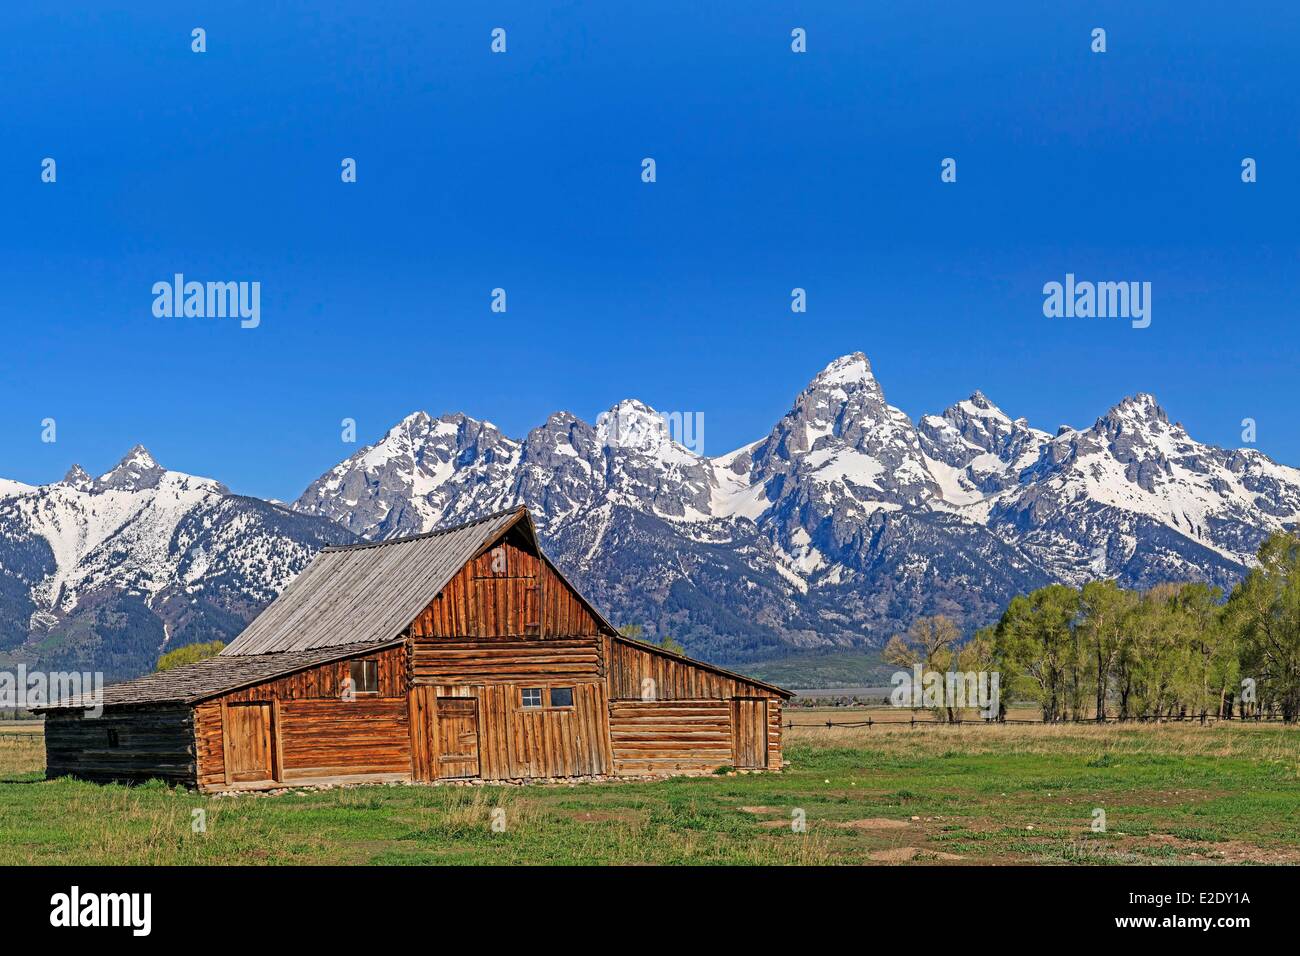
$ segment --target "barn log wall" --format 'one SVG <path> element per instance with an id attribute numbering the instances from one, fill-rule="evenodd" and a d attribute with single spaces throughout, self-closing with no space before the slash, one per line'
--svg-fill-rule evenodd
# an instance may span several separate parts
<path id="1" fill-rule="evenodd" d="M 411 752 L 407 694 L 407 651 L 404 644 L 366 654 L 324 664 L 249 687 L 235 690 L 195 705 L 192 740 L 197 759 L 197 784 L 202 790 L 221 790 L 230 786 L 226 762 L 228 742 L 224 737 L 223 708 L 253 702 L 272 702 L 277 781 L 286 783 L 317 778 L 379 774 L 410 776 Z M 351 701 L 342 698 L 353 660 L 376 660 L 378 694 L 357 694 Z"/>
<path id="2" fill-rule="evenodd" d="M 227 784 L 226 777 L 222 729 L 222 709 L 219 702 L 203 702 L 194 707 L 194 733 L 197 757 L 197 783 L 200 790 L 220 790 Z"/>
<path id="3" fill-rule="evenodd" d="M 613 636 L 606 636 L 605 657 L 610 699 L 610 726 L 615 772 L 625 774 L 704 771 L 732 765 L 756 769 L 781 770 L 781 697 L 767 687 Z M 755 703 L 739 709 L 739 700 L 758 699 L 766 709 L 765 716 Z M 738 724 L 739 713 L 747 716 Z"/>
<path id="4" fill-rule="evenodd" d="M 682 700 L 610 701 L 610 730 L 615 774 L 646 774 L 708 771 L 725 766 L 743 766 L 737 755 L 738 738 L 735 720 L 735 701 L 718 699 Z M 781 731 L 781 698 L 771 697 L 763 700 L 767 710 L 760 732 L 766 736 L 766 759 L 763 766 L 750 769 L 780 770 L 782 766 Z"/>
<path id="5" fill-rule="evenodd" d="M 523 682 L 543 680 L 599 680 L 602 675 L 601 643 L 595 638 L 576 638 L 456 642 L 416 639 L 412 641 L 411 676 L 412 684 L 473 684 L 491 682 Z"/>
<path id="6" fill-rule="evenodd" d="M 196 778 L 196 755 L 193 722 L 190 708 L 181 704 L 128 710 L 110 710 L 97 717 L 88 717 L 80 710 L 48 712 L 45 719 L 46 775 L 51 779 L 67 775 L 98 782 L 138 782 L 157 777 L 175 783 L 194 785 Z"/>
<path id="7" fill-rule="evenodd" d="M 614 770 L 617 774 L 650 774 L 683 771 L 706 771 L 733 764 L 732 702 L 720 699 L 699 700 L 610 701 L 610 725 Z"/>
<path id="8" fill-rule="evenodd" d="M 353 774 L 410 774 L 411 757 L 407 702 L 404 697 L 396 700 L 359 698 L 353 701 L 333 700 L 301 700 L 280 703 L 279 724 L 284 781 Z"/>

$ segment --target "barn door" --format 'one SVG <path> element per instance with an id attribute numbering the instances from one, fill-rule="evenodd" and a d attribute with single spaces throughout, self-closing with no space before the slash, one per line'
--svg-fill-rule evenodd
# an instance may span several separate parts
<path id="1" fill-rule="evenodd" d="M 762 698 L 736 698 L 733 703 L 734 766 L 743 769 L 761 769 L 767 766 L 767 721 L 766 700 Z"/>
<path id="2" fill-rule="evenodd" d="M 227 783 L 273 780 L 273 759 L 271 705 L 267 703 L 238 703 L 225 706 L 224 743 Z"/>
<path id="3" fill-rule="evenodd" d="M 415 685 L 411 687 L 408 696 L 408 711 L 412 759 L 412 778 L 418 781 L 430 781 L 436 777 L 436 687 Z"/>
<path id="4" fill-rule="evenodd" d="M 438 746 L 437 777 L 444 778 L 476 777 L 480 776 L 477 699 L 462 697 L 437 697 L 437 730 Z"/>

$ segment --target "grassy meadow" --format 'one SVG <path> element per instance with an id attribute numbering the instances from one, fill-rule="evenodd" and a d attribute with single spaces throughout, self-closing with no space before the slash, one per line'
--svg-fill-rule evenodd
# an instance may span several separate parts
<path id="1" fill-rule="evenodd" d="M 266 796 L 208 797 L 155 784 L 132 787 L 43 779 L 43 744 L 0 729 L 0 864 L 907 864 L 1300 863 L 1300 728 L 1269 725 L 952 726 L 845 728 L 808 726 L 827 715 L 803 709 L 792 716 L 801 725 L 787 731 L 786 772 L 573 785 L 491 786 L 367 786 Z M 1094 807 L 1106 811 L 1106 832 L 1093 832 Z M 206 811 L 206 833 L 192 832 L 195 809 Z M 491 831 L 493 809 L 504 810 L 505 832 Z M 796 809 L 804 814 L 806 833 L 791 831 Z M 853 720 L 853 713 L 837 708 L 831 719 Z"/>

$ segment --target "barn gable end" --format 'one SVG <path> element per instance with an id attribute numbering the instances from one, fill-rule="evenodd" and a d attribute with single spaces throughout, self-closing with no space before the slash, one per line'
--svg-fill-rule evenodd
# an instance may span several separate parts
<path id="1" fill-rule="evenodd" d="M 412 623 L 410 630 L 413 730 L 416 779 L 427 780 L 474 776 L 492 780 L 603 775 L 611 772 L 603 637 L 611 628 L 540 551 L 530 522 L 520 522 L 486 545 L 448 583 Z M 476 747 L 465 746 L 470 737 L 476 738 Z"/>

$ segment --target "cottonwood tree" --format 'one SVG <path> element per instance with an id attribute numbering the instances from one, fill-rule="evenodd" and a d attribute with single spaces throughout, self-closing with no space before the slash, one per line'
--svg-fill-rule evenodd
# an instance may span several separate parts
<path id="1" fill-rule="evenodd" d="M 180 666 L 192 663 L 218 655 L 225 646 L 224 642 L 218 640 L 210 642 L 190 644 L 177 648 L 162 655 L 155 666 L 155 671 L 165 671 Z"/>
<path id="2" fill-rule="evenodd" d="M 1290 534 L 1275 534 L 1265 541 L 1258 554 L 1259 563 L 1234 590 L 1228 602 L 1227 618 L 1241 639 L 1241 673 L 1254 678 L 1261 705 L 1266 701 L 1281 711 L 1284 721 L 1293 722 L 1300 716 L 1300 537 Z"/>
<path id="3" fill-rule="evenodd" d="M 1067 707 L 1072 695 L 1068 684 L 1075 659 L 1075 646 L 1072 625 L 1079 612 L 1080 593 L 1064 585 L 1051 585 L 1013 598 L 996 627 L 997 655 L 1015 676 L 1014 690 L 1039 702 L 1044 721 L 1053 722 L 1068 718 Z"/>
<path id="4" fill-rule="evenodd" d="M 1300 720 L 1300 534 L 1275 534 L 1259 548 L 1258 563 L 1234 589 L 1225 607 L 1221 589 L 1202 583 L 1162 583 L 1141 592 L 1126 590 L 1113 581 L 1092 581 L 1079 590 L 1056 584 L 1013 599 L 994 629 L 978 632 L 960 653 L 959 666 L 978 671 L 992 641 L 992 657 L 1001 674 L 1004 694 L 1037 700 L 1047 721 L 1083 718 L 1086 698 L 1092 696 L 1095 719 L 1102 720 L 1113 703 L 1121 720 L 1231 716 L 1237 688 L 1245 676 L 1255 681 L 1255 714 L 1278 713 L 1289 722 Z"/>
<path id="5" fill-rule="evenodd" d="M 882 657 L 885 662 L 910 669 L 919 664 L 924 670 L 945 674 L 950 668 L 954 659 L 954 652 L 961 636 L 960 631 L 952 620 L 942 615 L 917 618 L 909 629 L 907 635 L 896 635 L 891 638 L 882 652 Z M 945 695 L 945 710 L 949 721 L 955 721 L 955 712 Z"/>
<path id="6" fill-rule="evenodd" d="M 957 669 L 969 673 L 990 673 L 997 671 L 1000 675 L 1000 685 L 1004 682 L 1010 684 L 1010 678 L 1004 673 L 1005 668 L 997 657 L 996 628 L 992 627 L 978 629 L 967 643 L 961 648 L 957 655 Z M 1004 722 L 1006 715 L 1006 695 L 1002 694 L 999 686 L 997 719 Z"/>
<path id="7" fill-rule="evenodd" d="M 1222 605 L 1223 593 L 1220 588 L 1201 583 L 1182 585 L 1171 601 L 1185 662 L 1184 702 L 1204 721 L 1213 708 L 1217 716 L 1223 716 L 1228 693 L 1237 683 L 1239 672 L 1239 652 L 1238 641 L 1225 625 L 1225 613 Z"/>
<path id="8" fill-rule="evenodd" d="M 1104 721 L 1110 679 L 1123 644 L 1125 620 L 1138 600 L 1136 595 L 1119 587 L 1115 580 L 1101 580 L 1086 583 L 1081 591 L 1079 633 L 1090 658 L 1095 694 L 1095 720 Z"/>

